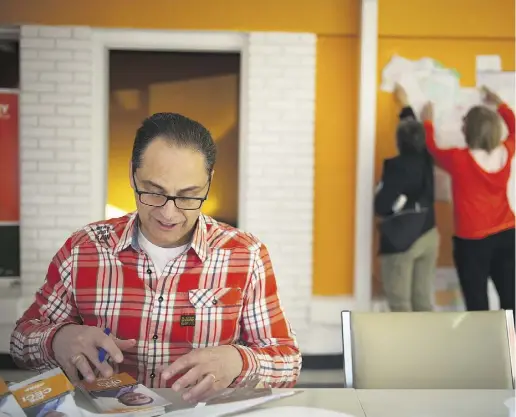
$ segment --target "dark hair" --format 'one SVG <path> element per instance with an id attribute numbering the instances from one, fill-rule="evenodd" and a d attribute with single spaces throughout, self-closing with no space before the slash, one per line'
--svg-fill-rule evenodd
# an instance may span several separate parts
<path id="1" fill-rule="evenodd" d="M 140 167 L 142 156 L 145 150 L 150 143 L 159 136 L 168 140 L 176 146 L 185 147 L 190 147 L 204 155 L 205 159 L 206 171 L 210 174 L 215 164 L 216 158 L 216 146 L 210 133 L 202 124 L 187 117 L 176 113 L 156 113 L 144 120 L 136 133 L 132 153 L 132 166 L 134 171 Z"/>
<path id="2" fill-rule="evenodd" d="M 402 120 L 398 125 L 396 134 L 397 142 L 397 146 L 400 154 L 412 154 L 421 153 L 425 148 L 425 131 L 422 123 L 412 119 Z"/>

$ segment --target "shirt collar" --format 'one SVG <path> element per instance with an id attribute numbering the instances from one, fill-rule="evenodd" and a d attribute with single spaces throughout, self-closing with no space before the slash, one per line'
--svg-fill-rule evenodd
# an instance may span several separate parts
<path id="1" fill-rule="evenodd" d="M 192 237 L 191 247 L 202 262 L 205 262 L 209 255 L 210 249 L 207 240 L 207 225 L 205 215 L 200 214 Z M 129 220 L 117 244 L 114 249 L 114 253 L 117 254 L 121 251 L 126 249 L 131 245 L 135 250 L 139 251 L 140 247 L 138 243 L 138 216 L 136 211 L 130 215 Z"/>
<path id="2" fill-rule="evenodd" d="M 197 223 L 193 236 L 191 244 L 191 247 L 195 252 L 201 261 L 205 262 L 209 255 L 210 249 L 207 240 L 207 234 L 208 236 L 206 219 L 204 215 L 200 213 Z"/>
<path id="3" fill-rule="evenodd" d="M 114 253 L 117 254 L 121 251 L 132 245 L 134 246 L 134 242 L 136 242 L 136 247 L 135 249 L 139 250 L 139 246 L 137 244 L 137 234 L 138 230 L 137 225 L 137 211 L 131 214 L 129 219 L 127 223 L 117 244 L 114 249 Z"/>

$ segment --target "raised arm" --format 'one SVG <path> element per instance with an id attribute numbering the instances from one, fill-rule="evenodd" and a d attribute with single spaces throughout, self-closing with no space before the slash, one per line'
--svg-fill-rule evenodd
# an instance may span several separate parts
<path id="1" fill-rule="evenodd" d="M 70 238 L 54 257 L 49 266 L 45 282 L 36 295 L 35 301 L 31 305 L 17 322 L 11 337 L 10 352 L 15 363 L 22 368 L 33 369 L 40 371 L 51 368 L 60 366 L 55 359 L 52 347 L 53 337 L 59 329 L 68 324 L 79 324 L 81 320 L 73 300 L 71 277 L 72 264 L 71 253 L 71 240 Z"/>
<path id="2" fill-rule="evenodd" d="M 508 131 L 508 136 L 507 140 L 514 142 L 516 129 L 515 124 L 515 117 L 514 113 L 510 107 L 494 92 L 488 88 L 484 86 L 481 90 L 483 94 L 484 98 L 484 102 L 488 105 L 492 105 L 496 106 L 499 114 L 504 121 L 507 127 Z"/>
<path id="3" fill-rule="evenodd" d="M 421 118 L 425 131 L 425 138 L 427 149 L 430 154 L 434 159 L 435 163 L 445 170 L 449 172 L 454 168 L 454 160 L 458 154 L 459 150 L 455 148 L 447 149 L 442 149 L 437 146 L 435 139 L 435 131 L 433 123 L 433 105 L 429 102 L 424 106 L 421 114 Z"/>
<path id="4" fill-rule="evenodd" d="M 418 119 L 412 107 L 409 103 L 408 96 L 404 88 L 400 84 L 396 84 L 394 92 L 394 95 L 397 101 L 401 108 L 398 116 L 400 122 L 407 120 L 418 120 Z M 426 149 L 425 151 L 429 159 L 431 157 Z"/>
<path id="5" fill-rule="evenodd" d="M 241 325 L 241 338 L 245 345 L 233 345 L 241 354 L 243 361 L 242 373 L 235 380 L 232 384 L 237 384 L 244 379 L 257 373 L 263 383 L 272 387 L 291 387 L 295 385 L 301 369 L 301 358 L 295 336 L 285 316 L 278 297 L 276 280 L 267 248 L 262 245 L 257 256 L 252 273 L 250 285 L 244 297 L 244 304 Z"/>
<path id="6" fill-rule="evenodd" d="M 494 92 L 488 88 L 483 86 L 481 90 L 483 94 L 484 102 L 488 105 L 492 105 L 496 106 L 498 112 L 501 117 L 505 123 L 508 131 L 508 135 L 504 143 L 508 150 L 510 154 L 510 158 L 514 155 L 515 149 L 515 133 L 516 129 L 515 124 L 515 117 L 514 113 L 510 107 Z"/>
<path id="7" fill-rule="evenodd" d="M 515 123 L 515 116 L 512 110 L 507 104 L 502 102 L 498 106 L 498 112 L 504 121 L 507 127 L 508 131 L 508 136 L 507 140 L 511 139 L 514 142 L 516 130 Z"/>
<path id="8" fill-rule="evenodd" d="M 400 121 L 408 119 L 412 119 L 417 120 L 417 117 L 409 103 L 407 94 L 404 88 L 400 84 L 396 84 L 394 92 L 394 95 L 397 101 L 401 108 L 399 115 Z"/>
<path id="9" fill-rule="evenodd" d="M 498 107 L 498 112 L 506 124 L 508 131 L 508 135 L 504 143 L 504 144 L 508 150 L 510 159 L 514 155 L 515 151 L 515 117 L 514 113 L 510 107 L 506 103 L 501 103 Z"/>

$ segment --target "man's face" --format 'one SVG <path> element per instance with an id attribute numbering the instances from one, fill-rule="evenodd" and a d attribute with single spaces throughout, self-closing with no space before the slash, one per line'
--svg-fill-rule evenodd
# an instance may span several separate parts
<path id="1" fill-rule="evenodd" d="M 154 401 L 153 400 L 152 398 L 144 394 L 136 392 L 129 392 L 119 397 L 119 401 L 128 406 L 139 406 L 148 404 Z"/>
<path id="2" fill-rule="evenodd" d="M 205 158 L 203 154 L 188 147 L 178 147 L 158 137 L 149 144 L 142 156 L 140 167 L 136 170 L 133 181 L 131 169 L 131 185 L 134 190 L 136 182 L 137 191 L 181 197 L 205 197 L 208 189 L 209 178 L 205 166 Z M 154 207 L 141 203 L 136 191 L 135 193 L 136 203 L 142 231 L 146 238 L 156 245 L 162 247 L 177 247 L 188 243 L 201 209 L 191 210 L 179 210 L 171 199 L 164 207 Z"/>

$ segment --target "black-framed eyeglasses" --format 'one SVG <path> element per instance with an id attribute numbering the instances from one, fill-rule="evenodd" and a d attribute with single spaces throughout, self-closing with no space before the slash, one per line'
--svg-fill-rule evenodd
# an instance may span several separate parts
<path id="1" fill-rule="evenodd" d="M 143 204 L 154 207 L 163 207 L 171 200 L 178 209 L 183 210 L 198 210 L 207 199 L 211 185 L 211 174 L 203 189 L 208 185 L 208 189 L 204 197 L 192 197 L 170 196 L 162 194 L 140 191 L 136 185 L 135 172 L 132 172 L 135 191 L 138 195 L 139 201 Z"/>

